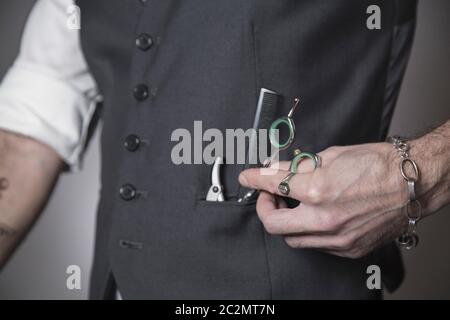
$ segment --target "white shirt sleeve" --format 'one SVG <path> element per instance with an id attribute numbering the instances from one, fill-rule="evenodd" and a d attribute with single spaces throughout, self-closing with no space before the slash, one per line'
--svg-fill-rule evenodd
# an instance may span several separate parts
<path id="1" fill-rule="evenodd" d="M 99 98 L 97 87 L 89 71 L 81 49 L 79 30 L 69 28 L 67 24 L 69 17 L 67 10 L 73 4 L 73 0 L 38 0 L 28 18 L 22 39 L 20 52 L 13 65 L 7 73 L 0 86 L 0 128 L 25 135 L 31 137 L 52 147 L 66 162 L 73 169 L 77 169 L 84 149 L 89 124 Z"/>

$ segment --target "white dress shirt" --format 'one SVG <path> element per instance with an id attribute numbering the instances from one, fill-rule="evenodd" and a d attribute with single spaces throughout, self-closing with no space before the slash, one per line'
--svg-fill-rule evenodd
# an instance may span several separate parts
<path id="1" fill-rule="evenodd" d="M 13 65 L 5 76 L 0 86 L 0 129 L 6 130 L 31 137 L 50 146 L 69 165 L 72 170 L 78 170 L 84 149 L 89 125 L 97 104 L 101 99 L 95 82 L 89 71 L 81 49 L 79 30 L 69 28 L 68 22 L 73 11 L 67 10 L 74 4 L 74 0 L 38 0 L 32 10 L 27 22 L 22 39 L 20 52 Z M 120 293 L 116 291 L 116 300 L 122 300 Z"/>
<path id="2" fill-rule="evenodd" d="M 73 0 L 38 0 L 28 18 L 22 39 L 20 52 L 14 63 L 5 76 L 0 86 L 0 128 L 31 137 L 50 146 L 59 154 L 72 169 L 78 169 L 84 148 L 89 123 L 95 110 L 96 102 L 100 99 L 95 82 L 89 71 L 81 49 L 79 30 L 69 28 L 68 23 L 69 15 L 68 8 L 73 4 Z"/>

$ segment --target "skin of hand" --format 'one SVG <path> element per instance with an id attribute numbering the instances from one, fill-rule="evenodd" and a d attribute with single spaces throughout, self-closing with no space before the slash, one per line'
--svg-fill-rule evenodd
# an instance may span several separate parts
<path id="1" fill-rule="evenodd" d="M 249 169 L 242 172 L 239 178 L 240 183 L 246 187 L 262 190 L 257 202 L 257 213 L 268 233 L 283 236 L 289 246 L 295 248 L 313 248 L 338 256 L 350 258 L 360 258 L 382 245 L 392 241 L 407 230 L 407 218 L 405 214 L 405 206 L 408 200 L 407 185 L 400 172 L 400 156 L 390 143 L 372 143 L 360 145 L 329 148 L 318 154 L 322 160 L 322 166 L 313 172 L 310 159 L 299 163 L 298 172 L 289 182 L 291 190 L 289 196 L 302 202 L 297 208 L 288 209 L 278 190 L 278 185 L 289 173 L 289 162 L 280 162 L 278 168 L 257 169 Z M 410 142 L 410 158 L 416 161 L 420 171 L 420 177 L 416 191 L 423 207 L 422 218 L 428 216 L 450 202 L 450 124 L 448 120 L 446 124 L 423 137 Z M 405 168 L 410 175 L 412 168 Z"/>
<path id="2" fill-rule="evenodd" d="M 43 209 L 63 167 L 63 161 L 51 148 L 37 141 L 27 137 L 0 130 L 0 269 L 26 234 Z"/>

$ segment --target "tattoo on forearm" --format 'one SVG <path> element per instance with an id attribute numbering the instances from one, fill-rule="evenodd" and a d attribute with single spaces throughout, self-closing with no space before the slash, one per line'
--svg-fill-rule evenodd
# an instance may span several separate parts
<path id="1" fill-rule="evenodd" d="M 2 223 L 0 223 L 0 240 L 13 236 L 16 234 L 16 230 L 12 229 L 8 226 Z M 3 194 L 3 192 L 9 188 L 9 183 L 8 179 L 4 178 L 5 177 L 0 177 L 0 199 L 2 198 Z"/>
<path id="2" fill-rule="evenodd" d="M 9 184 L 9 183 L 8 179 L 4 178 L 5 177 L 0 177 L 0 200 L 2 197 L 3 193 L 7 188 L 8 190 Z"/>

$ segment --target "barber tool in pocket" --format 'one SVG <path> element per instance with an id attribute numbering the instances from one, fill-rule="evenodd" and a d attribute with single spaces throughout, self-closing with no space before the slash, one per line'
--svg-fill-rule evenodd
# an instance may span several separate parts
<path id="1" fill-rule="evenodd" d="M 269 129 L 269 140 L 271 144 L 275 149 L 271 156 L 264 162 L 263 167 L 265 168 L 269 167 L 276 158 L 280 151 L 287 149 L 291 146 L 295 138 L 295 123 L 293 119 L 294 112 L 298 106 L 300 99 L 295 98 L 293 107 L 290 110 L 287 116 L 279 118 L 272 122 Z M 298 164 L 305 159 L 309 159 L 313 161 L 314 166 L 314 170 L 320 166 L 320 157 L 315 154 L 301 151 L 297 149 L 294 154 L 294 157 L 291 161 L 289 170 L 290 172 L 279 184 L 278 189 L 281 194 L 288 196 L 290 192 L 289 180 L 297 173 Z M 277 93 L 263 88 L 261 91 L 255 121 L 261 112 L 261 108 L 265 104 L 260 102 L 265 100 L 265 95 L 268 94 L 273 95 Z M 238 199 L 238 202 L 242 202 L 249 201 L 257 197 L 258 193 L 257 190 L 251 190 L 242 197 Z M 282 142 L 278 139 L 280 127 L 284 125 L 288 129 L 288 135 L 286 141 Z M 253 124 L 255 128 L 259 128 L 261 126 Z M 294 204 L 290 201 L 291 204 Z"/>
<path id="2" fill-rule="evenodd" d="M 219 156 L 215 159 L 212 169 L 211 174 L 211 185 L 207 194 L 206 201 L 217 202 L 221 202 L 225 201 L 224 193 L 224 189 L 222 183 L 221 184 L 220 169 L 224 162 L 223 161 L 223 157 Z"/>
<path id="3" fill-rule="evenodd" d="M 221 156 L 217 156 L 212 166 L 210 174 L 210 186 L 206 195 L 206 198 L 199 198 L 200 203 L 204 202 L 208 203 L 215 208 L 219 207 L 223 208 L 242 207 L 246 207 L 254 205 L 257 201 L 249 201 L 244 203 L 240 203 L 236 201 L 237 195 L 224 187 L 222 174 L 226 174 L 227 171 L 225 166 L 226 164 L 225 159 Z M 218 203 L 215 206 L 214 203 Z"/>

